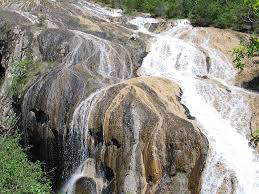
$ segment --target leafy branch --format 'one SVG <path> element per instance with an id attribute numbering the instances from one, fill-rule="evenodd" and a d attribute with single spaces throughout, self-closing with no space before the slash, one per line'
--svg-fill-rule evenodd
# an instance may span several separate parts
<path id="1" fill-rule="evenodd" d="M 250 37 L 248 41 L 246 40 L 241 40 L 240 46 L 232 50 L 232 54 L 234 57 L 233 63 L 235 64 L 236 68 L 240 69 L 238 70 L 243 70 L 246 65 L 246 61 L 251 61 L 253 57 L 258 56 L 259 54 L 259 39 L 255 37 Z"/>

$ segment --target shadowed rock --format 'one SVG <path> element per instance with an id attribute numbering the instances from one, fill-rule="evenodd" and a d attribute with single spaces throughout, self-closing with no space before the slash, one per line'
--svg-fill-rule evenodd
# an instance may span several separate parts
<path id="1" fill-rule="evenodd" d="M 95 182 L 91 179 L 86 177 L 81 177 L 83 178 L 80 178 L 76 181 L 75 186 L 75 194 L 96 194 L 96 186 Z"/>

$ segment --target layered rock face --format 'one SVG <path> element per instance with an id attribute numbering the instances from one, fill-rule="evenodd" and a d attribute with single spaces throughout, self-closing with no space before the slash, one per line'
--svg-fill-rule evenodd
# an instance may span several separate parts
<path id="1" fill-rule="evenodd" d="M 61 184 L 75 169 L 80 161 L 76 162 L 78 155 L 75 150 L 67 150 L 67 136 L 70 126 L 71 117 L 77 104 L 92 93 L 101 88 L 121 81 L 133 77 L 145 53 L 145 44 L 139 40 L 133 42 L 129 41 L 130 31 L 109 22 L 110 12 L 106 14 L 96 14 L 89 10 L 80 2 L 28 1 L 3 1 L 1 5 L 1 35 L 8 30 L 8 35 L 0 38 L 6 44 L 1 47 L 1 65 L 4 69 L 3 78 L 4 82 L 1 88 L 0 103 L 1 120 L 0 124 L 1 128 L 8 128 L 8 122 L 18 117 L 20 125 L 24 132 L 26 141 L 32 146 L 32 157 L 46 162 L 46 169 L 54 180 L 56 186 Z M 14 100 L 12 92 L 13 80 L 16 75 L 15 64 L 20 65 L 25 62 L 27 70 L 23 79 L 18 82 L 20 87 L 19 94 L 15 96 L 17 102 L 15 111 L 13 108 Z M 87 25 L 80 20 L 85 20 Z"/>
<path id="2" fill-rule="evenodd" d="M 208 148 L 208 144 L 205 137 L 196 126 L 194 121 L 187 118 L 186 114 L 186 110 L 180 102 L 181 91 L 177 85 L 169 80 L 152 77 L 144 77 L 129 80 L 113 86 L 97 94 L 94 101 L 91 106 L 80 105 L 80 113 L 90 111 L 86 123 L 78 123 L 74 125 L 74 129 L 79 129 L 83 126 L 89 126 L 85 130 L 87 142 L 89 143 L 87 147 L 89 156 L 85 165 L 81 180 L 75 184 L 80 187 L 88 181 L 82 177 L 90 178 L 95 181 L 96 185 L 95 189 L 101 193 L 100 188 L 108 184 L 108 188 L 103 187 L 103 191 L 119 193 L 199 193 L 200 185 L 200 178 L 206 157 Z M 102 167 L 104 174 L 99 172 L 89 173 L 93 167 L 97 169 Z M 74 116 L 74 121 L 78 121 L 81 116 L 76 113 Z M 94 158 L 95 162 L 89 165 L 90 158 Z M 103 176 L 102 185 L 97 179 Z"/>
<path id="3" fill-rule="evenodd" d="M 44 162 L 46 170 L 52 179 L 54 191 L 62 186 L 77 169 L 79 176 L 68 189 L 76 193 L 197 193 L 200 189 L 201 175 L 206 158 L 209 143 L 197 127 L 193 118 L 188 116 L 188 110 L 180 103 L 181 97 L 180 88 L 173 82 L 159 78 L 134 78 L 146 52 L 146 35 L 135 40 L 130 40 L 133 31 L 124 27 L 119 23 L 120 19 L 113 18 L 119 13 L 97 7 L 84 1 L 14 1 L 6 0 L 0 2 L 0 75 L 2 79 L 0 98 L 0 128 L 8 128 L 7 121 L 14 118 L 18 120 L 18 124 L 25 137 L 25 142 L 32 146 L 30 157 Z M 12 90 L 14 81 L 17 76 L 17 66 L 26 64 L 25 78 L 20 80 L 18 93 L 13 95 Z"/>
<path id="4" fill-rule="evenodd" d="M 133 75 L 133 63 L 134 59 L 128 51 L 120 45 L 114 44 L 111 42 L 108 43 L 91 35 L 78 32 L 72 32 L 68 31 L 64 32 L 57 30 L 49 30 L 44 32 L 38 37 L 41 44 L 41 51 L 48 61 L 52 57 L 57 61 L 59 57 L 64 57 L 63 61 L 55 66 L 52 70 L 39 78 L 28 90 L 25 95 L 22 108 L 23 118 L 23 126 L 34 146 L 34 153 L 38 154 L 39 149 L 41 157 L 49 164 L 51 164 L 50 168 L 60 167 L 67 157 L 76 159 L 70 153 L 62 154 L 68 150 L 62 146 L 67 146 L 65 142 L 70 126 L 70 120 L 77 103 L 97 90 L 105 86 L 118 82 L 122 79 L 129 78 Z M 72 169 L 65 169 L 63 172 L 66 177 L 70 173 Z M 53 48 L 53 42 L 57 45 L 62 48 Z M 77 164 L 73 161 L 71 165 L 76 166 Z M 54 52 L 60 49 L 60 53 Z M 63 158 L 60 162 L 57 158 Z M 62 163 L 55 164 L 53 161 Z M 66 164 L 64 168 L 68 168 Z"/>

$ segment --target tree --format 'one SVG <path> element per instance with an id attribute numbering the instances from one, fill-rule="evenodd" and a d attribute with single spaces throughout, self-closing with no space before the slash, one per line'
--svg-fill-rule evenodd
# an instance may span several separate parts
<path id="1" fill-rule="evenodd" d="M 132 13 L 136 11 L 143 12 L 148 12 L 154 16 L 164 17 L 171 18 L 189 18 L 194 25 L 199 26 L 213 26 L 223 28 L 231 28 L 240 31 L 259 32 L 258 26 L 259 16 L 259 4 L 259 0 L 205 0 L 141 0 L 97 0 L 122 9 L 123 9 L 128 13 Z"/>

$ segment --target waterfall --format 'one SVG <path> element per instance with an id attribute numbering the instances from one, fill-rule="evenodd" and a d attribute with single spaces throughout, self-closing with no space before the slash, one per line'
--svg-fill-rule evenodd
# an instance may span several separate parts
<path id="1" fill-rule="evenodd" d="M 154 36 L 151 49 L 149 53 L 144 60 L 142 65 L 138 72 L 138 76 L 156 76 L 165 77 L 170 79 L 176 81 L 183 90 L 182 101 L 190 111 L 192 116 L 196 117 L 199 127 L 208 138 L 210 146 L 210 151 L 206 167 L 203 174 L 203 180 L 201 193 L 206 194 L 226 193 L 253 194 L 259 193 L 259 159 L 257 154 L 248 145 L 248 141 L 245 136 L 249 133 L 249 122 L 251 114 L 247 98 L 246 91 L 233 85 L 231 81 L 234 77 L 236 72 L 225 56 L 219 51 L 210 47 L 209 42 L 209 37 L 198 35 L 202 31 L 209 36 L 209 32 L 202 28 L 194 28 L 185 20 L 177 21 L 175 26 L 167 31 Z"/>
<path id="2" fill-rule="evenodd" d="M 188 20 L 178 20 L 174 22 L 169 30 L 156 34 L 149 31 L 151 26 L 160 22 L 154 18 L 142 17 L 137 17 L 128 23 L 138 27 L 137 31 L 126 28 L 127 32 L 147 34 L 152 45 L 149 52 L 138 71 L 138 76 L 156 76 L 168 78 L 178 83 L 182 90 L 182 102 L 189 110 L 192 116 L 196 118 L 199 127 L 209 140 L 210 148 L 208 159 L 203 173 L 201 193 L 206 194 L 231 193 L 246 194 L 259 194 L 259 158 L 257 153 L 249 147 L 246 137 L 250 132 L 249 122 L 252 115 L 248 98 L 249 92 L 243 89 L 234 86 L 233 81 L 237 72 L 224 54 L 212 46 L 210 32 L 205 28 L 194 28 Z M 92 178 L 96 184 L 97 193 L 101 193 L 103 188 L 109 184 L 107 180 L 97 173 L 94 159 L 89 157 L 88 148 L 92 140 L 89 136 L 89 118 L 104 91 L 122 80 L 134 77 L 134 66 L 131 55 L 126 48 L 115 41 L 106 40 L 82 31 L 78 28 L 67 28 L 72 38 L 67 43 L 69 47 L 69 51 L 63 59 L 52 72 L 41 76 L 26 92 L 22 106 L 23 112 L 25 133 L 31 114 L 31 107 L 43 100 L 47 102 L 43 106 L 47 114 L 55 111 L 55 105 L 61 104 L 60 113 L 71 113 L 72 119 L 68 119 L 69 127 L 57 126 L 64 130 L 64 142 L 66 172 L 60 176 L 64 179 L 74 171 L 71 177 L 65 184 L 61 191 L 69 194 L 74 192 L 76 181 L 83 177 Z M 122 10 L 107 9 L 84 0 L 68 2 L 76 11 L 88 14 L 102 22 L 112 23 L 112 18 L 122 16 Z M 127 191 L 136 193 L 138 185 L 136 179 L 136 151 L 140 144 L 140 126 L 135 124 L 133 134 L 135 142 L 131 155 L 131 166 L 123 184 Z M 30 3 L 16 1 L 7 3 L 3 8 L 13 11 L 27 19 L 32 24 L 38 24 L 40 17 L 30 10 Z M 62 20 L 51 23 L 48 16 L 46 28 L 57 28 Z M 88 82 L 92 80 L 97 80 L 99 85 L 87 92 Z M 50 0 L 65 10 L 74 17 L 73 13 L 57 1 Z M 43 30 L 35 28 L 35 37 Z M 67 99 L 63 98 L 66 93 L 72 94 Z M 75 106 L 69 109 L 67 101 Z M 125 40 L 130 41 L 130 35 Z M 60 118 L 55 118 L 58 124 Z M 77 91 L 72 89 L 77 86 Z"/>
<path id="3" fill-rule="evenodd" d="M 85 166 L 88 156 L 89 156 L 88 151 L 87 143 L 88 139 L 88 132 L 89 134 L 88 127 L 88 123 L 91 113 L 92 108 L 94 104 L 98 98 L 98 95 L 102 92 L 100 91 L 99 91 L 92 94 L 78 106 L 74 112 L 73 117 L 71 124 L 71 130 L 69 131 L 70 143 L 72 145 L 76 142 L 72 142 L 74 141 L 76 135 L 79 142 L 79 149 L 78 153 L 75 154 L 81 158 L 74 165 L 80 164 L 76 171 L 72 174 L 70 178 L 64 185 L 61 190 L 62 194 L 63 193 L 71 194 L 74 193 L 74 188 L 76 181 L 80 178 L 84 176 L 85 172 Z"/>

